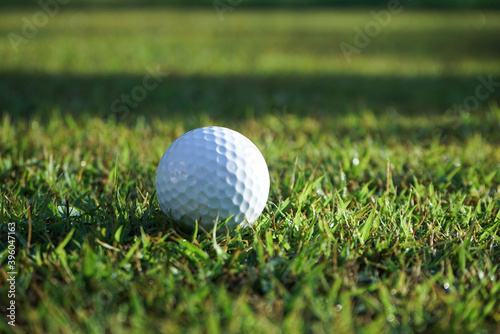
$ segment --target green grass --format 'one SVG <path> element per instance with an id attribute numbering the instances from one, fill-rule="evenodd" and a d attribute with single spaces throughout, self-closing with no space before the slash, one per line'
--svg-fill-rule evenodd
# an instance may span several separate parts
<path id="1" fill-rule="evenodd" d="M 392 23 L 348 64 L 339 49 L 339 42 L 353 43 L 354 28 L 372 19 L 368 11 L 246 11 L 238 7 L 221 22 L 215 11 L 154 9 L 132 10 L 63 10 L 15 54 L 6 37 L 0 40 L 0 194 L 1 236 L 0 331 L 23 333 L 218 333 L 299 333 L 458 332 L 494 331 L 500 320 L 500 148 L 499 88 L 467 114 L 450 114 L 445 111 L 475 93 L 479 75 L 500 81 L 499 12 L 404 12 L 392 18 Z M 240 131 L 259 146 L 270 168 L 271 190 L 266 209 L 252 229 L 240 229 L 214 238 L 210 232 L 192 236 L 176 229 L 159 208 L 154 191 L 155 169 L 167 145 L 188 130 L 206 125 L 221 125 Z M 8 222 L 16 223 L 17 255 L 17 327 L 7 326 L 6 235 Z M 126 115 L 111 112 L 112 101 L 141 84 L 149 66 L 170 74 Z M 22 16 L 31 17 L 36 9 L 1 11 L 0 34 L 20 31 Z"/>

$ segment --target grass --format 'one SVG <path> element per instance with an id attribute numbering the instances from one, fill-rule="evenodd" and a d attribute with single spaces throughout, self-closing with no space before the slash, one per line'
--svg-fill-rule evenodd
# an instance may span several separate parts
<path id="1" fill-rule="evenodd" d="M 21 333 L 254 332 L 272 333 L 387 332 L 493 332 L 500 321 L 500 215 L 499 210 L 500 168 L 498 89 L 469 113 L 445 113 L 475 93 L 479 75 L 500 80 L 499 13 L 402 12 L 349 64 L 338 49 L 340 41 L 353 42 L 353 26 L 362 26 L 371 19 L 368 11 L 248 11 L 237 8 L 221 22 L 215 11 L 154 9 L 62 11 L 16 54 L 5 37 L 0 42 L 0 100 L 3 114 L 0 129 L 0 193 L 1 235 L 6 235 L 8 222 L 16 223 L 17 262 L 16 328 L 7 325 L 6 236 L 0 241 L 3 266 L 0 270 L 1 331 Z M 267 160 L 271 176 L 271 190 L 267 208 L 252 229 L 241 229 L 214 238 L 210 233 L 190 235 L 176 229 L 159 208 L 154 191 L 154 177 L 161 155 L 171 142 L 191 128 L 216 124 L 236 129 L 256 143 Z M 141 84 L 149 66 L 168 73 L 160 84 L 126 114 L 111 111 L 112 102 Z M 31 9 L 1 11 L 0 20 L 1 34 L 20 30 L 21 17 L 34 15 Z"/>

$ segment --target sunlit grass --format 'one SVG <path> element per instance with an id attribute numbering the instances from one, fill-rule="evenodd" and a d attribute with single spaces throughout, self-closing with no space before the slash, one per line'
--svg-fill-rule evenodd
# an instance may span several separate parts
<path id="1" fill-rule="evenodd" d="M 7 38 L 0 41 L 3 69 L 57 73 L 69 72 L 83 74 L 123 73 L 142 74 L 146 65 L 158 64 L 170 72 L 184 74 L 347 74 L 415 76 L 428 75 L 468 75 L 472 73 L 499 73 L 499 51 L 496 41 L 500 26 L 499 13 L 459 12 L 451 14 L 440 12 L 404 12 L 392 16 L 389 26 L 382 27 L 379 34 L 371 38 L 367 46 L 348 63 L 339 46 L 343 41 L 355 46 L 356 27 L 364 29 L 367 22 L 375 20 L 369 12 L 340 10 L 314 11 L 251 11 L 242 9 L 226 14 L 223 21 L 212 10 L 186 11 L 168 9 L 106 10 L 69 10 L 61 11 L 37 32 L 36 37 L 19 46 L 20 53 L 15 54 Z M 30 18 L 36 12 L 36 8 L 31 11 L 3 11 L 0 16 L 2 34 L 21 33 L 22 17 Z"/>

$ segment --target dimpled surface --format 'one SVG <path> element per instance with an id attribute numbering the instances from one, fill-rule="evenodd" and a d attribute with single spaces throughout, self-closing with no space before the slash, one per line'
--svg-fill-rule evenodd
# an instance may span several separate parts
<path id="1" fill-rule="evenodd" d="M 212 229 L 217 218 L 221 221 L 232 216 L 227 225 L 231 229 L 239 225 L 244 226 L 255 222 L 264 208 L 268 198 L 270 183 L 268 169 L 264 158 L 256 146 L 248 139 L 236 131 L 221 127 L 205 127 L 190 131 L 174 141 L 164 154 L 159 164 L 156 177 L 156 189 L 158 201 L 163 212 L 172 217 L 177 222 L 192 226 L 198 221 L 200 225 L 207 229 Z"/>

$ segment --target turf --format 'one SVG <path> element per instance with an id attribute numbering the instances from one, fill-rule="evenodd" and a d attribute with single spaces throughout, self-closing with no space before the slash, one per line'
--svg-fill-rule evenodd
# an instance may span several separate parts
<path id="1" fill-rule="evenodd" d="M 369 10 L 331 11 L 250 11 L 237 8 L 220 19 L 215 11 L 154 9 L 133 10 L 62 10 L 15 54 L 7 38 L 0 40 L 0 102 L 3 115 L 0 128 L 1 302 L 0 331 L 23 333 L 241 333 L 278 333 L 479 332 L 494 331 L 500 320 L 500 172 L 500 128 L 499 87 L 467 113 L 452 108 L 474 94 L 481 77 L 500 81 L 499 12 L 401 12 L 348 63 L 338 47 L 341 42 L 353 43 L 355 30 L 372 20 Z M 272 187 L 266 209 L 252 229 L 241 229 L 216 236 L 208 232 L 190 233 L 177 229 L 160 210 L 154 192 L 155 169 L 166 147 L 186 131 L 204 125 L 230 126 L 255 142 L 268 162 Z M 7 325 L 7 223 L 15 223 L 17 251 L 16 328 Z M 112 110 L 113 101 L 142 83 L 149 67 L 163 72 L 162 80 L 138 105 L 120 113 Z M 0 12 L 0 33 L 20 32 L 23 16 L 31 17 L 37 8 Z"/>

